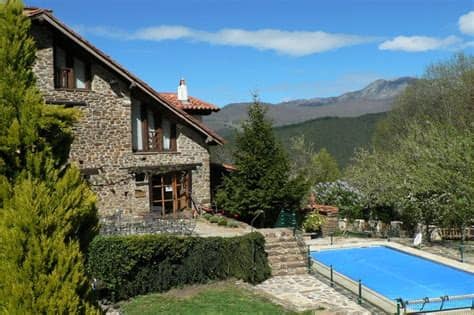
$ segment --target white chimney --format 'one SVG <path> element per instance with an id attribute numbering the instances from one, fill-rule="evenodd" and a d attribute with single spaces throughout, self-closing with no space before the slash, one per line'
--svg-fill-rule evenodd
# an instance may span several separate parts
<path id="1" fill-rule="evenodd" d="M 177 91 L 177 99 L 180 101 L 188 101 L 188 93 L 186 84 L 184 79 L 182 78 L 179 83 L 179 85 Z"/>

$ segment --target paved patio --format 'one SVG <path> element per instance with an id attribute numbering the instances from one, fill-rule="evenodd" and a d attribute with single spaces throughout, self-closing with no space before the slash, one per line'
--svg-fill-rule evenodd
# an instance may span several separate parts
<path id="1" fill-rule="evenodd" d="M 325 314 L 345 314 L 352 315 L 373 314 L 372 312 L 359 305 L 352 297 L 342 294 L 313 276 L 309 275 L 294 275 L 273 277 L 260 284 L 253 287 L 255 291 L 267 297 L 276 303 L 293 310 L 298 311 L 325 309 Z"/>
<path id="2" fill-rule="evenodd" d="M 196 221 L 196 226 L 194 232 L 195 235 L 203 237 L 231 237 L 244 235 L 251 232 L 251 227 L 244 223 L 239 223 L 239 227 L 233 228 L 229 227 L 219 226 L 217 224 L 213 224 L 202 218 Z"/>

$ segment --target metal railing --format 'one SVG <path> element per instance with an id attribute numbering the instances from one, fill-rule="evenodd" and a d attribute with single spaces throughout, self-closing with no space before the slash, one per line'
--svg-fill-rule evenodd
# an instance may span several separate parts
<path id="1" fill-rule="evenodd" d="M 468 313 L 474 313 L 474 294 L 466 294 L 468 295 L 447 296 L 435 297 L 433 298 L 427 297 L 419 299 L 405 300 L 400 298 L 396 300 L 400 307 L 400 314 L 415 314 L 436 313 L 444 311 L 465 310 L 472 310 Z"/>
<path id="2" fill-rule="evenodd" d="M 336 271 L 331 266 L 327 266 L 311 258 L 312 262 L 312 269 L 310 270 L 317 272 L 330 280 L 330 285 L 333 286 L 338 285 L 348 290 L 357 296 L 358 303 L 361 304 L 363 300 L 379 308 L 388 313 L 393 314 L 397 314 L 397 303 L 363 285 L 363 280 L 355 281 L 344 275 Z"/>
<path id="3" fill-rule="evenodd" d="M 467 312 L 461 314 L 474 314 L 474 294 L 470 294 L 454 296 L 430 297 L 421 298 L 408 300 L 400 298 L 392 300 L 370 289 L 363 285 L 363 278 L 356 281 L 334 270 L 333 266 L 327 266 L 311 258 L 311 271 L 315 271 L 328 279 L 331 287 L 338 285 L 348 290 L 357 296 L 359 304 L 364 300 L 390 314 L 414 314 L 437 313 L 460 310 L 464 310 Z"/>
<path id="4" fill-rule="evenodd" d="M 301 253 L 306 255 L 308 259 L 307 260 L 308 273 L 312 272 L 311 271 L 311 263 L 310 250 L 310 246 L 305 243 L 303 236 L 303 231 L 300 230 L 295 227 L 294 226 L 293 232 L 298 248 L 300 252 Z"/>

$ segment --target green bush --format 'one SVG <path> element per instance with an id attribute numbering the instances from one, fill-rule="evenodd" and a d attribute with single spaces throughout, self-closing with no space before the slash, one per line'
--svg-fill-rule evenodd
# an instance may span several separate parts
<path id="1" fill-rule="evenodd" d="M 221 217 L 220 217 L 217 223 L 218 223 L 219 226 L 227 226 L 228 222 L 226 219 L 227 218 Z"/>
<path id="2" fill-rule="evenodd" d="M 204 219 L 209 220 L 213 215 L 209 213 L 204 213 L 202 216 Z"/>
<path id="3" fill-rule="evenodd" d="M 167 235 L 102 236 L 96 237 L 91 244 L 89 248 L 87 268 L 90 276 L 98 280 L 100 289 L 98 293 L 100 297 L 105 297 L 115 301 L 151 292 L 164 291 L 177 286 L 198 283 L 205 283 L 211 280 L 222 280 L 232 277 L 252 283 L 258 283 L 270 277 L 270 269 L 264 249 L 264 239 L 261 234 L 254 232 L 246 235 L 232 238 L 211 237 L 207 238 L 193 237 L 183 237 Z"/>
<path id="4" fill-rule="evenodd" d="M 237 222 L 233 221 L 229 221 L 227 224 L 228 227 L 235 228 L 239 227 L 239 224 Z"/>
<path id="5" fill-rule="evenodd" d="M 306 233 L 307 232 L 316 232 L 320 230 L 322 225 L 324 224 L 324 217 L 318 213 L 314 212 L 307 215 L 303 223 L 303 227 Z"/>
<path id="6" fill-rule="evenodd" d="M 221 218 L 220 216 L 214 215 L 211 217 L 210 216 L 209 222 L 214 223 L 218 223 Z"/>

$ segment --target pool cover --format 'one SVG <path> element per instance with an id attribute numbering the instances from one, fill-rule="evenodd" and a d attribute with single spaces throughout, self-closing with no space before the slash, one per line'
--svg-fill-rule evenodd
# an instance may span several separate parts
<path id="1" fill-rule="evenodd" d="M 361 280 L 363 285 L 391 299 L 401 298 L 405 300 L 420 299 L 426 297 L 437 297 L 470 294 L 474 293 L 474 274 L 450 267 L 439 263 L 383 246 L 325 250 L 311 253 L 312 258 L 328 266 L 332 265 L 334 270 L 356 281 Z M 471 306 L 472 300 L 456 301 L 456 306 Z M 429 308 L 439 306 L 433 305 Z"/>

